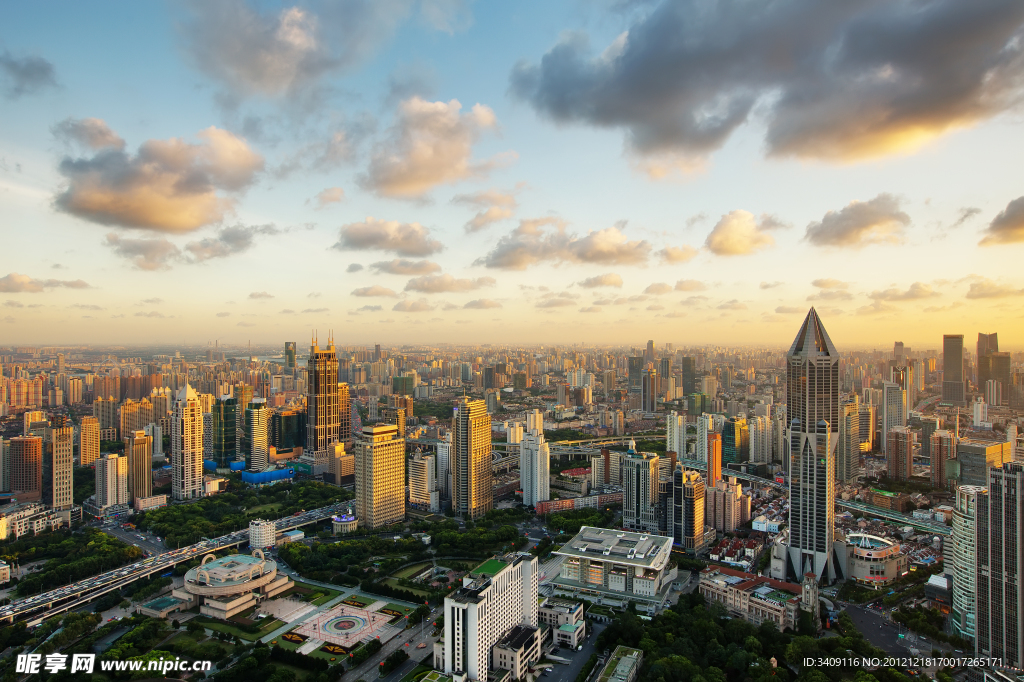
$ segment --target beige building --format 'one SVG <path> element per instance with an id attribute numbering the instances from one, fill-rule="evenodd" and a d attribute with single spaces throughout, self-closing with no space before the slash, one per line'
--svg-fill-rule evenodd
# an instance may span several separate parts
<path id="1" fill-rule="evenodd" d="M 8 441 L 9 445 L 10 489 L 17 501 L 21 503 L 36 502 L 42 500 L 42 457 L 43 443 L 42 438 L 35 436 L 17 436 Z"/>
<path id="2" fill-rule="evenodd" d="M 276 562 L 265 558 L 262 550 L 256 549 L 249 555 L 234 554 L 217 559 L 212 553 L 205 556 L 200 566 L 191 569 L 186 573 L 183 587 L 174 589 L 171 596 L 191 604 L 199 601 L 201 614 L 221 619 L 227 619 L 289 589 L 293 584 L 287 576 L 278 575 Z"/>
<path id="3" fill-rule="evenodd" d="M 129 457 L 109 454 L 97 459 L 95 463 L 95 490 L 94 497 L 95 505 L 100 509 L 115 505 L 127 505 L 129 501 L 128 485 L 129 475 Z"/>
<path id="4" fill-rule="evenodd" d="M 525 679 L 530 664 L 540 659 L 540 630 L 536 627 L 521 624 L 515 626 L 496 643 L 492 650 L 492 664 L 494 668 L 510 671 L 512 679 L 521 680 Z"/>
<path id="5" fill-rule="evenodd" d="M 780 631 L 798 626 L 802 599 L 801 585 L 780 581 L 719 566 L 710 566 L 701 572 L 699 587 L 700 594 L 709 602 L 716 601 L 722 603 L 731 615 L 745 620 L 755 625 L 768 621 L 774 623 Z"/>
<path id="6" fill-rule="evenodd" d="M 715 486 L 706 491 L 706 524 L 722 532 L 732 532 L 738 527 L 750 520 L 751 506 L 751 496 L 743 492 L 742 485 L 737 483 L 735 477 L 730 479 L 717 481 Z"/>
<path id="7" fill-rule="evenodd" d="M 74 506 L 73 489 L 74 447 L 74 426 L 51 429 L 50 436 L 49 450 L 44 468 L 46 480 L 44 487 L 47 493 L 44 500 L 55 511 L 67 510 Z"/>
<path id="8" fill-rule="evenodd" d="M 583 603 L 574 601 L 551 598 L 546 598 L 539 604 L 538 615 L 538 623 L 547 624 L 553 633 L 553 640 L 556 644 L 574 649 L 579 646 L 586 635 L 586 622 L 584 618 Z"/>
<path id="9" fill-rule="evenodd" d="M 142 430 L 137 430 L 129 433 L 125 438 L 125 451 L 127 471 L 128 503 L 133 502 L 137 498 L 146 498 L 152 496 L 152 445 L 153 439 Z"/>
<path id="10" fill-rule="evenodd" d="M 843 573 L 859 583 L 872 586 L 876 589 L 890 584 L 909 572 L 909 560 L 906 554 L 902 552 L 901 546 L 885 538 L 861 533 L 853 533 L 846 536 L 846 552 L 847 570 Z"/>
<path id="11" fill-rule="evenodd" d="M 82 418 L 79 428 L 79 463 L 83 466 L 89 466 L 99 457 L 100 451 L 100 429 L 99 422 L 95 417 L 87 416 Z"/>
<path id="12" fill-rule="evenodd" d="M 491 459 L 491 421 L 484 401 L 462 397 L 456 404 L 452 427 L 452 442 L 451 463 L 453 511 L 460 516 L 473 519 L 481 517 L 493 508 L 493 475 Z"/>
<path id="13" fill-rule="evenodd" d="M 203 451 L 203 435 L 204 429 L 202 408 L 198 395 L 187 383 L 178 393 L 171 421 L 172 475 L 172 498 L 176 500 L 195 499 L 204 496 Z"/>
<path id="14" fill-rule="evenodd" d="M 398 426 L 391 424 L 375 424 L 363 427 L 361 436 L 354 445 L 355 471 L 356 515 L 361 526 L 373 529 L 403 521 L 405 517 L 405 486 L 404 473 L 405 440 L 398 435 Z"/>

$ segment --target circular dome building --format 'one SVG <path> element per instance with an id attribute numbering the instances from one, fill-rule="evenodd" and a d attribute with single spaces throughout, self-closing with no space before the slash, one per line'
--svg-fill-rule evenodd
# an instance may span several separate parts
<path id="1" fill-rule="evenodd" d="M 218 558 L 211 554 L 205 555 L 200 566 L 191 569 L 185 574 L 184 590 L 190 598 L 199 601 L 201 605 L 200 612 L 211 617 L 226 619 L 256 605 L 263 600 L 277 595 L 291 587 L 293 583 L 287 576 L 279 575 L 276 562 L 265 557 L 262 550 L 256 548 L 251 555 L 236 554 Z"/>

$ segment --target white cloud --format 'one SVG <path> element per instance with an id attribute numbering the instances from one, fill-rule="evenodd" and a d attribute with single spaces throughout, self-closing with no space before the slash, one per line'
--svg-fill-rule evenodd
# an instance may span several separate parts
<path id="1" fill-rule="evenodd" d="M 405 291 L 414 291 L 425 293 L 462 292 L 474 290 L 484 287 L 495 286 L 496 282 L 492 277 L 484 277 L 473 279 L 464 279 L 456 278 L 449 274 L 440 275 L 426 275 L 412 279 L 405 285 Z"/>
<path id="2" fill-rule="evenodd" d="M 545 261 L 606 265 L 646 265 L 652 246 L 645 240 L 629 241 L 617 226 L 591 232 L 582 238 L 567 232 L 565 222 L 552 218 L 520 220 L 520 225 L 508 235 L 503 236 L 489 253 L 475 262 L 491 268 L 522 270 L 533 264 Z"/>
<path id="3" fill-rule="evenodd" d="M 434 310 L 437 307 L 425 299 L 422 298 L 416 301 L 406 300 L 398 302 L 392 309 L 393 311 L 406 312 L 425 312 Z"/>
<path id="4" fill-rule="evenodd" d="M 604 273 L 606 274 L 597 275 L 590 277 L 576 283 L 578 287 L 587 288 L 612 287 L 622 288 L 623 281 L 620 275 L 613 273 Z"/>
<path id="5" fill-rule="evenodd" d="M 675 286 L 675 290 L 680 291 L 701 291 L 706 290 L 706 286 L 702 281 L 691 279 L 683 279 L 678 281 Z"/>
<path id="6" fill-rule="evenodd" d="M 316 209 L 323 209 L 328 205 L 334 203 L 339 203 L 343 201 L 345 197 L 344 190 L 340 187 L 332 187 L 323 189 L 313 199 Z"/>
<path id="7" fill-rule="evenodd" d="M 397 293 L 391 289 L 378 285 L 357 288 L 351 294 L 358 297 L 398 297 Z"/>
<path id="8" fill-rule="evenodd" d="M 643 294 L 659 295 L 667 293 L 673 290 L 672 286 L 666 283 L 654 283 L 645 288 Z"/>
<path id="9" fill-rule="evenodd" d="M 36 279 L 18 273 L 14 272 L 0 278 L 0 292 L 11 293 L 38 293 L 50 288 L 65 288 L 82 289 L 89 288 L 88 284 L 82 280 L 76 280 Z"/>
<path id="10" fill-rule="evenodd" d="M 705 245 L 713 254 L 725 256 L 748 255 L 775 245 L 775 239 L 766 231 L 777 228 L 778 224 L 773 218 L 763 215 L 757 219 L 752 213 L 741 210 L 735 210 L 723 216 L 708 235 Z"/>
<path id="11" fill-rule="evenodd" d="M 868 201 L 864 202 L 854 201 L 838 211 L 828 211 L 821 221 L 809 224 L 807 228 L 805 238 L 815 246 L 858 247 L 876 243 L 901 243 L 904 229 L 910 222 L 910 217 L 900 209 L 900 200 L 891 194 L 883 193 Z"/>
<path id="12" fill-rule="evenodd" d="M 430 230 L 418 223 L 401 223 L 397 221 L 385 221 L 369 216 L 362 222 L 346 224 L 341 227 L 339 240 L 331 248 L 342 251 L 353 250 L 374 250 L 391 251 L 398 255 L 420 257 L 439 252 L 444 248 L 440 241 L 430 238 Z"/>

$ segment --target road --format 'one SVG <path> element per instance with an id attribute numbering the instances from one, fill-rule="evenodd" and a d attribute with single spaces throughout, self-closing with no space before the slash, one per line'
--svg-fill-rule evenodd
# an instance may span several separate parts
<path id="1" fill-rule="evenodd" d="M 161 554 L 167 550 L 163 543 L 150 535 L 143 536 L 147 539 L 140 539 L 139 537 L 142 533 L 123 529 L 119 524 L 112 526 L 100 526 L 98 529 L 105 533 L 113 536 L 127 543 L 138 547 L 148 554 L 152 555 Z"/>
<path id="2" fill-rule="evenodd" d="M 571 651 L 563 648 L 554 655 L 572 660 L 568 665 L 556 664 L 551 666 L 552 672 L 538 678 L 539 682 L 574 682 L 585 664 L 592 654 L 597 653 L 595 643 L 598 636 L 605 626 L 601 624 L 592 624 L 591 630 L 584 642 L 582 651 Z"/>
<path id="3" fill-rule="evenodd" d="M 871 644 L 881 649 L 887 653 L 902 656 L 909 656 L 910 654 L 906 646 L 900 643 L 904 640 L 898 637 L 900 630 L 898 625 L 887 620 L 884 614 L 877 610 L 855 605 L 848 605 L 845 610 L 850 616 L 855 626 Z"/>

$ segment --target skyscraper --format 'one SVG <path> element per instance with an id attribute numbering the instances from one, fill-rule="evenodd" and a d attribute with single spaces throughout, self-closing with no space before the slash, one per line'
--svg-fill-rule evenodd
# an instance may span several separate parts
<path id="1" fill-rule="evenodd" d="M 213 417 L 212 458 L 219 468 L 226 468 L 237 459 L 238 454 L 237 439 L 237 414 L 238 408 L 237 401 L 232 394 L 224 394 L 217 398 L 214 404 L 212 412 Z M 205 456 L 211 456 L 208 452 Z"/>
<path id="2" fill-rule="evenodd" d="M 42 497 L 42 489 L 43 439 L 38 436 L 18 436 L 10 439 L 9 443 L 10 451 L 10 489 L 15 499 L 19 502 L 33 502 L 40 501 Z"/>
<path id="3" fill-rule="evenodd" d="M 95 488 L 94 499 L 97 507 L 102 509 L 114 505 L 127 505 L 132 501 L 128 491 L 129 471 L 128 457 L 120 456 L 116 454 L 109 454 L 95 460 Z"/>
<path id="4" fill-rule="evenodd" d="M 127 500 L 124 504 L 130 503 L 139 498 L 152 497 L 152 481 L 153 477 L 152 466 L 152 440 L 143 429 L 127 434 L 125 440 L 125 454 L 124 461 L 126 481 Z M 99 505 L 99 496 L 96 501 Z"/>
<path id="5" fill-rule="evenodd" d="M 711 433 L 708 435 L 707 462 L 707 476 L 705 481 L 707 489 L 713 488 L 722 477 L 722 435 L 719 433 Z"/>
<path id="6" fill-rule="evenodd" d="M 955 406 L 966 406 L 966 389 L 963 352 L 964 346 L 964 335 L 943 335 L 943 377 L 941 402 Z"/>
<path id="7" fill-rule="evenodd" d="M 659 383 L 657 370 L 652 368 L 641 371 L 641 410 L 646 413 L 654 413 L 657 409 L 657 400 Z"/>
<path id="8" fill-rule="evenodd" d="M 520 481 L 523 494 L 523 504 L 534 507 L 539 502 L 551 499 L 550 492 L 550 450 L 542 431 L 528 431 L 523 436 L 520 446 Z"/>
<path id="9" fill-rule="evenodd" d="M 397 426 L 393 424 L 374 424 L 363 427 L 361 437 L 354 443 L 356 508 L 356 515 L 360 526 L 372 529 L 386 526 L 403 521 L 405 517 L 405 473 L 403 464 L 405 449 L 405 439 L 399 436 Z"/>
<path id="10" fill-rule="evenodd" d="M 244 450 L 246 458 L 246 468 L 251 472 L 260 472 L 266 469 L 269 463 L 269 428 L 271 412 L 265 399 L 255 397 L 245 410 Z"/>
<path id="11" fill-rule="evenodd" d="M 956 444 L 954 435 L 947 430 L 941 429 L 935 431 L 928 436 L 932 487 L 938 489 L 945 489 L 949 487 L 949 482 L 947 478 L 947 462 L 955 457 L 956 451 Z"/>
<path id="12" fill-rule="evenodd" d="M 296 351 L 297 347 L 296 342 L 288 341 L 290 342 L 285 342 L 284 353 L 286 374 L 293 376 L 295 376 L 297 370 L 296 357 Z"/>
<path id="13" fill-rule="evenodd" d="M 836 451 L 836 476 L 838 481 L 845 483 L 856 479 L 860 461 L 860 437 L 859 404 L 855 395 L 852 401 L 842 404 L 840 408 L 838 439 Z"/>
<path id="14" fill-rule="evenodd" d="M 1021 521 L 1024 516 L 1024 462 L 1009 462 L 998 468 L 990 468 L 988 475 L 988 494 L 977 497 L 976 651 L 979 656 L 999 658 L 1004 666 L 1019 668 L 1024 667 L 1024 603 L 1020 588 L 1021 572 L 1024 567 L 1024 525 Z"/>
<path id="15" fill-rule="evenodd" d="M 682 464 L 677 464 L 674 474 L 673 488 L 674 506 L 673 531 L 673 543 L 682 547 L 688 551 L 698 551 L 703 548 L 705 520 L 705 511 L 706 491 L 704 481 L 696 470 L 684 470 Z"/>
<path id="16" fill-rule="evenodd" d="M 687 456 L 686 439 L 687 422 L 685 413 L 681 414 L 675 411 L 671 411 L 666 420 L 666 451 L 676 452 L 679 456 L 684 458 Z"/>
<path id="17" fill-rule="evenodd" d="M 434 455 L 416 452 L 412 458 L 407 460 L 409 488 L 409 505 L 434 512 L 440 510 Z"/>
<path id="18" fill-rule="evenodd" d="M 201 403 L 198 396 L 187 382 L 178 393 L 171 419 L 172 481 L 172 497 L 176 500 L 186 500 L 202 497 L 204 493 L 203 464 L 203 415 Z"/>
<path id="19" fill-rule="evenodd" d="M 659 486 L 659 458 L 657 454 L 636 452 L 635 442 L 631 441 L 626 456 L 621 460 L 623 496 L 623 527 L 629 530 L 644 532 L 657 532 L 659 527 L 657 510 Z"/>
<path id="20" fill-rule="evenodd" d="M 888 452 L 888 441 L 889 433 L 895 428 L 905 426 L 907 417 L 907 393 L 898 384 L 891 382 L 884 382 L 882 389 L 881 451 Z"/>
<path id="21" fill-rule="evenodd" d="M 50 433 L 50 441 L 47 445 L 47 454 L 44 460 L 43 482 L 44 488 L 43 501 L 55 510 L 64 510 L 69 509 L 74 505 L 73 494 L 74 446 L 74 428 L 69 426 L 52 429 Z"/>
<path id="22" fill-rule="evenodd" d="M 89 466 L 99 457 L 100 451 L 100 430 L 99 421 L 94 417 L 90 416 L 86 416 L 82 418 L 79 428 L 79 463 L 83 466 Z"/>
<path id="23" fill-rule="evenodd" d="M 452 460 L 451 464 L 453 511 L 464 518 L 477 519 L 493 508 L 493 475 L 490 456 L 491 442 L 490 421 L 484 401 L 462 397 L 456 403 L 452 425 Z"/>
<path id="24" fill-rule="evenodd" d="M 983 391 L 987 380 L 994 378 L 991 373 L 991 364 L 989 358 L 990 354 L 998 352 L 998 333 L 993 333 L 989 334 L 979 333 L 977 345 L 977 387 Z"/>
<path id="25" fill-rule="evenodd" d="M 913 433 L 906 426 L 895 426 L 888 433 L 886 454 L 887 466 L 887 474 L 890 480 L 907 481 L 912 474 Z"/>
<path id="26" fill-rule="evenodd" d="M 681 378 L 684 395 L 688 396 L 697 392 L 696 383 L 696 376 L 694 358 L 687 356 L 681 357 Z"/>
<path id="27" fill-rule="evenodd" d="M 255 395 L 254 387 L 247 384 L 237 384 L 232 387 L 232 395 L 235 401 L 235 434 L 234 438 L 235 448 L 235 459 L 241 460 L 247 458 L 244 446 L 245 416 L 245 410 L 252 401 Z M 214 438 L 207 434 L 208 439 L 212 448 Z M 212 412 L 216 407 L 216 400 L 210 408 Z M 207 457 L 210 453 L 205 453 Z"/>
<path id="28" fill-rule="evenodd" d="M 714 417 L 710 414 L 701 414 L 697 416 L 697 436 L 695 448 L 696 460 L 703 462 L 708 462 L 708 450 L 709 436 L 715 431 L 714 422 Z"/>
<path id="29" fill-rule="evenodd" d="M 644 365 L 644 360 L 642 356 L 636 356 L 627 358 L 628 372 L 628 393 L 641 394 L 641 375 Z"/>
<path id="30" fill-rule="evenodd" d="M 328 447 L 340 441 L 340 407 L 338 391 L 338 360 L 333 338 L 329 338 L 327 348 L 321 349 L 317 344 L 315 338 L 311 346 L 307 367 L 307 431 L 305 451 L 314 457 L 314 475 L 326 472 L 328 456 Z"/>
<path id="31" fill-rule="evenodd" d="M 951 534 L 953 565 L 950 571 L 953 577 L 952 594 L 952 606 L 950 619 L 953 629 L 953 633 L 973 643 L 976 635 L 977 541 L 977 516 L 978 500 L 987 494 L 987 489 L 979 486 L 962 485 L 956 488 Z"/>
<path id="32" fill-rule="evenodd" d="M 745 418 L 732 417 L 725 422 L 722 431 L 722 459 L 723 465 L 742 463 L 749 461 L 750 447 L 749 443 L 750 439 L 749 429 Z"/>
<path id="33" fill-rule="evenodd" d="M 787 414 L 789 418 L 790 466 L 790 509 L 789 572 L 791 577 L 799 579 L 810 571 L 821 581 L 832 582 L 837 578 L 832 548 L 835 523 L 835 452 L 838 442 L 839 412 L 839 355 L 815 310 L 811 307 L 787 355 Z"/>

